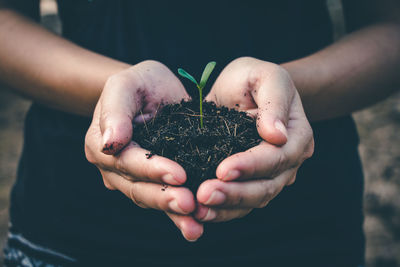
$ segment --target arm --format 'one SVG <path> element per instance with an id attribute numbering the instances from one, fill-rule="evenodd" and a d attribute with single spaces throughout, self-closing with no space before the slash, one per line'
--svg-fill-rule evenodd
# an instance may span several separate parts
<path id="1" fill-rule="evenodd" d="M 95 53 L 80 47 L 56 35 L 49 32 L 32 21 L 11 9 L 0 8 L 0 36 L 7 36 L 7 38 L 0 38 L 0 80 L 14 88 L 18 92 L 36 101 L 56 109 L 87 116 L 92 116 L 95 105 L 106 81 L 111 75 L 129 67 L 129 65 Z"/>
<path id="2" fill-rule="evenodd" d="M 347 114 L 376 102 L 386 97 L 400 87 L 400 2 L 387 0 L 385 1 L 364 1 L 364 3 L 354 3 L 355 1 L 344 1 L 344 8 L 348 30 L 354 30 L 362 26 L 363 28 L 353 32 L 334 44 L 316 53 L 301 59 L 286 63 L 282 65 L 290 74 L 302 98 L 304 107 L 309 119 L 313 121 L 331 118 Z M 356 10 L 357 4 L 360 8 Z"/>
<path id="3" fill-rule="evenodd" d="M 218 166 L 217 173 L 218 179 L 205 181 L 198 189 L 197 198 L 200 203 L 195 216 L 202 221 L 225 221 L 245 216 L 254 208 L 262 208 L 281 191 L 285 185 L 289 185 L 295 181 L 296 173 L 304 160 L 311 156 L 313 149 L 312 134 L 297 95 L 296 86 L 301 96 L 309 119 L 318 121 L 343 115 L 381 99 L 400 87 L 400 32 L 399 13 L 400 5 L 398 1 L 386 0 L 382 1 L 344 2 L 348 12 L 357 7 L 367 8 L 365 14 L 360 14 L 360 9 L 348 13 L 351 30 L 364 26 L 365 28 L 354 32 L 342 40 L 310 56 L 279 66 L 275 64 L 251 58 L 239 58 L 230 63 L 219 76 L 207 98 L 220 104 L 245 111 L 258 117 L 258 130 L 262 138 L 266 141 L 248 151 L 236 154 L 226 159 Z M 283 122 L 284 126 L 276 126 L 277 121 Z M 268 177 L 269 179 L 249 179 Z"/>
<path id="4" fill-rule="evenodd" d="M 7 83 L 16 91 L 38 102 L 56 109 L 90 117 L 94 112 L 92 124 L 86 136 L 85 149 L 87 159 L 98 167 L 107 188 L 120 191 L 133 200 L 138 206 L 165 211 L 187 240 L 196 240 L 203 232 L 203 227 L 189 215 L 194 209 L 195 205 L 193 195 L 188 189 L 181 187 L 169 187 L 164 194 L 160 194 L 163 183 L 179 185 L 185 182 L 187 176 L 180 165 L 163 157 L 153 157 L 150 161 L 146 156 L 147 152 L 131 141 L 132 131 L 132 121 L 141 109 L 146 117 L 155 113 L 160 104 L 179 101 L 188 96 L 182 84 L 168 68 L 159 62 L 147 61 L 132 66 L 89 51 L 47 31 L 23 15 L 30 12 L 29 8 L 38 8 L 38 6 L 25 5 L 25 1 L 13 0 L 9 2 L 20 12 L 5 7 L 4 1 L 0 0 L 0 36 L 8 36 L 0 39 L 0 81 Z"/>

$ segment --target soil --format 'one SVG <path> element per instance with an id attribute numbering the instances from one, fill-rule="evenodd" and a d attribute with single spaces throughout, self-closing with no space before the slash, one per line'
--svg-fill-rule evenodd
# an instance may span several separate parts
<path id="1" fill-rule="evenodd" d="M 244 151 L 259 144 L 261 140 L 258 134 L 256 126 L 256 120 L 248 116 L 245 112 L 241 112 L 223 107 L 217 107 L 214 103 L 208 102 L 203 102 L 203 120 L 204 128 L 200 127 L 199 103 L 196 101 L 191 102 L 182 102 L 178 104 L 168 105 L 161 109 L 153 120 L 149 120 L 146 124 L 135 125 L 133 140 L 140 140 L 139 144 L 144 148 L 150 151 L 149 158 L 156 154 L 178 162 L 185 170 L 188 178 L 185 186 L 195 192 L 200 184 L 207 179 L 211 179 L 216 177 L 216 168 L 223 160 L 233 154 Z"/>

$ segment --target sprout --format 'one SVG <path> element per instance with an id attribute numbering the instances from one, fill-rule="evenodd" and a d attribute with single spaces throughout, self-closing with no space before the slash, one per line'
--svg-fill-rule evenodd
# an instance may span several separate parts
<path id="1" fill-rule="evenodd" d="M 194 83 L 197 87 L 199 91 L 200 103 L 200 127 L 203 128 L 203 121 L 202 102 L 203 102 L 202 97 L 202 91 L 205 86 L 208 79 L 216 64 L 216 62 L 209 62 L 206 66 L 201 77 L 200 83 L 197 83 L 197 82 L 194 77 L 189 74 L 184 70 L 180 68 L 178 69 L 178 73 L 182 76 L 188 79 Z"/>

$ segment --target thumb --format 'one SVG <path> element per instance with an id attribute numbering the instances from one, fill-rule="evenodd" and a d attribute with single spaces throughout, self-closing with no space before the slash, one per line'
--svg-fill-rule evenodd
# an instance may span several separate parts
<path id="1" fill-rule="evenodd" d="M 293 83 L 283 69 L 283 74 L 279 73 L 278 75 L 272 75 L 265 81 L 261 82 L 258 92 L 253 91 L 253 98 L 258 106 L 257 121 L 257 127 L 259 135 L 268 143 L 280 146 L 286 144 L 288 137 L 287 124 L 289 120 L 289 114 L 290 108 L 295 92 L 295 88 Z"/>
<path id="2" fill-rule="evenodd" d="M 118 152 L 131 141 L 133 128 L 132 125 L 132 121 L 135 116 L 141 109 L 143 96 L 138 94 L 140 86 L 140 79 L 135 80 L 131 77 L 128 82 L 125 77 L 117 76 L 110 78 L 105 85 L 100 101 L 100 106 L 101 110 L 99 123 L 102 136 L 102 152 L 105 154 L 112 155 Z"/>

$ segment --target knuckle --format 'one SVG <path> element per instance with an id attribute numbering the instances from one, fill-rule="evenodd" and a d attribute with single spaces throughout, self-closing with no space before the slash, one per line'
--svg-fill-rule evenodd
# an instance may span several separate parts
<path id="1" fill-rule="evenodd" d="M 145 65 L 156 65 L 165 66 L 165 65 L 158 61 L 149 59 L 147 60 L 145 60 L 138 64 Z"/>
<path id="2" fill-rule="evenodd" d="M 100 123 L 103 127 L 104 130 L 110 122 L 113 121 L 112 118 L 112 113 L 111 111 L 104 108 L 101 109 L 100 118 Z"/>
<path id="3" fill-rule="evenodd" d="M 277 174 L 281 172 L 281 170 L 286 169 L 288 162 L 287 158 L 283 153 L 279 153 L 278 160 L 276 166 L 276 168 L 275 173 Z"/>
<path id="4" fill-rule="evenodd" d="M 235 194 L 229 198 L 229 200 L 225 203 L 231 206 L 237 207 L 242 205 L 244 201 L 244 198 L 242 194 L 238 193 Z"/>
<path id="5" fill-rule="evenodd" d="M 113 186 L 112 185 L 108 180 L 108 172 L 100 169 L 99 168 L 100 172 L 100 173 L 102 177 L 104 185 L 107 189 L 111 190 L 115 190 L 116 188 Z"/>
<path id="6" fill-rule="evenodd" d="M 249 166 L 248 173 L 248 177 L 253 177 L 255 176 L 257 171 L 257 167 L 256 164 L 252 164 Z M 253 161 L 248 161 L 251 162 L 255 162 Z"/>
<path id="7" fill-rule="evenodd" d="M 269 80 L 272 79 L 270 78 L 275 79 L 279 77 L 284 77 L 289 76 L 289 75 L 286 70 L 282 67 L 276 64 L 268 62 L 263 62 L 262 64 L 258 64 L 254 69 L 254 70 L 253 74 L 264 82 Z"/>
<path id="8" fill-rule="evenodd" d="M 252 67 L 248 75 L 248 87 L 251 88 L 259 88 L 262 80 L 265 76 L 268 76 L 262 68 L 256 67 Z"/>
<path id="9" fill-rule="evenodd" d="M 105 88 L 109 87 L 107 86 L 112 86 L 116 84 L 116 82 L 117 84 L 120 77 L 120 74 L 118 73 L 116 74 L 114 74 L 108 77 L 105 84 Z"/>
<path id="10" fill-rule="evenodd" d="M 216 218 L 211 221 L 216 222 L 224 222 L 234 220 L 234 219 L 238 219 L 244 217 L 249 214 L 252 210 L 253 209 L 248 209 L 244 210 L 219 210 L 217 213 Z"/>
<path id="11" fill-rule="evenodd" d="M 104 177 L 103 175 L 103 182 L 105 187 L 110 190 L 115 190 L 115 189 Z"/>
<path id="12" fill-rule="evenodd" d="M 169 204 L 173 202 L 173 201 L 177 201 L 179 200 L 174 200 L 176 199 L 168 194 L 166 194 L 164 195 L 166 196 L 157 198 L 155 203 L 156 205 L 156 209 L 167 211 L 169 210 L 173 212 L 177 212 L 175 210 L 171 210 L 173 209 L 171 205 Z"/>
<path id="13" fill-rule="evenodd" d="M 257 208 L 265 208 L 268 204 L 270 200 L 269 196 L 267 197 L 268 196 L 264 196 L 260 201 L 257 206 Z"/>
<path id="14" fill-rule="evenodd" d="M 228 211 L 226 210 L 218 210 L 220 211 L 216 211 L 216 217 L 212 220 L 210 221 L 217 222 L 223 222 L 228 220 L 227 216 Z"/>
<path id="15" fill-rule="evenodd" d="M 264 197 L 268 198 L 268 202 L 269 201 L 274 197 L 276 193 L 276 189 L 275 188 L 272 184 L 273 183 L 267 185 L 269 186 L 266 187 L 265 194 L 266 196 Z"/>
<path id="16" fill-rule="evenodd" d="M 184 222 L 180 217 L 176 217 L 172 215 L 171 217 L 171 214 L 168 212 L 166 212 L 166 213 L 173 222 L 178 229 L 181 230 L 183 229 Z"/>
<path id="17" fill-rule="evenodd" d="M 310 125 L 308 124 L 306 129 L 304 131 L 304 136 L 307 141 L 306 148 L 305 146 L 304 153 L 304 159 L 310 158 L 313 155 L 314 151 L 314 147 L 315 145 L 314 140 L 313 131 Z"/>
<path id="18" fill-rule="evenodd" d="M 250 164 L 249 167 L 248 172 L 248 176 L 250 177 L 254 177 L 257 173 L 257 165 L 255 164 Z M 250 160 L 247 162 L 257 162 L 256 156 L 252 153 L 251 152 L 251 157 L 247 158 Z M 239 154 L 237 157 L 237 159 L 241 160 L 240 157 L 242 155 L 248 155 L 250 154 L 246 154 L 242 153 L 244 154 Z"/>
<path id="19" fill-rule="evenodd" d="M 282 77 L 287 78 L 285 79 L 291 80 L 291 77 L 288 71 L 283 67 L 279 65 L 275 64 L 274 68 L 274 72 L 278 74 Z"/>
<path id="20" fill-rule="evenodd" d="M 93 151 L 90 139 L 89 132 L 88 132 L 85 138 L 85 142 L 84 146 L 85 156 L 88 161 L 93 164 L 95 164 L 97 163 L 97 159 L 96 159 L 94 151 Z M 89 130 L 90 132 L 90 129 Z"/>
<path id="21" fill-rule="evenodd" d="M 285 151 L 285 156 L 288 160 L 287 164 L 282 167 L 293 168 L 302 164 L 304 161 L 312 156 L 314 152 L 315 142 L 314 144 L 313 132 L 310 126 L 308 126 L 301 131 L 301 134 L 303 137 L 302 145 L 298 145 L 296 148 Z"/>
<path id="22" fill-rule="evenodd" d="M 157 168 L 158 165 L 154 166 L 148 161 L 141 165 L 142 171 L 143 176 L 146 178 L 150 179 L 154 179 L 154 169 Z"/>
<path id="23" fill-rule="evenodd" d="M 273 197 L 274 197 L 276 189 L 275 191 L 275 189 L 269 181 L 265 181 L 264 184 L 264 193 L 262 197 L 260 198 L 257 206 L 258 208 L 262 208 L 266 207 Z"/>
<path id="24" fill-rule="evenodd" d="M 96 164 L 97 162 L 96 158 L 93 154 L 92 150 L 90 148 L 86 143 L 85 146 L 85 154 L 86 158 L 88 161 L 89 162 L 93 164 Z"/>
<path id="25" fill-rule="evenodd" d="M 126 160 L 124 156 L 124 155 L 123 151 L 121 154 L 115 157 L 114 164 L 114 168 L 120 172 L 122 173 L 126 173 Z"/>
<path id="26" fill-rule="evenodd" d="M 239 64 L 246 63 L 250 61 L 254 60 L 254 58 L 247 56 L 242 56 L 244 57 L 240 57 L 236 59 L 233 61 L 231 62 L 233 63 L 237 63 Z"/>
<path id="27" fill-rule="evenodd" d="M 138 206 L 142 208 L 148 208 L 144 203 L 140 201 L 140 200 L 136 195 L 136 183 L 132 183 L 129 190 L 129 198 Z"/>
<path id="28" fill-rule="evenodd" d="M 270 176 L 273 177 L 277 176 L 279 174 L 284 170 L 288 168 L 288 163 L 289 165 L 288 159 L 289 157 L 283 153 L 279 152 L 278 151 L 275 163 L 272 167 L 271 169 Z"/>
<path id="29" fill-rule="evenodd" d="M 139 162 L 137 161 L 134 166 L 130 166 L 132 167 L 130 173 L 131 175 L 135 175 L 138 179 L 145 180 L 145 181 L 150 180 L 154 177 L 152 177 L 153 172 L 152 165 L 151 167 L 150 161 Z"/>
<path id="30" fill-rule="evenodd" d="M 242 218 L 249 214 L 252 210 L 253 209 L 247 209 L 249 210 L 244 210 L 240 213 L 239 214 L 236 218 Z"/>
<path id="31" fill-rule="evenodd" d="M 291 185 L 295 183 L 297 174 L 295 173 L 291 179 L 290 180 L 288 184 L 286 185 Z"/>
<path id="32" fill-rule="evenodd" d="M 311 130 L 311 138 L 310 136 L 307 143 L 304 147 L 302 151 L 300 151 L 300 153 L 297 158 L 296 164 L 297 166 L 300 165 L 306 160 L 312 157 L 312 156 L 314 152 L 315 144 L 313 136 Z"/>
<path id="33" fill-rule="evenodd" d="M 312 156 L 314 152 L 315 145 L 314 138 L 311 138 L 308 148 L 306 150 L 306 159 L 312 157 Z"/>

